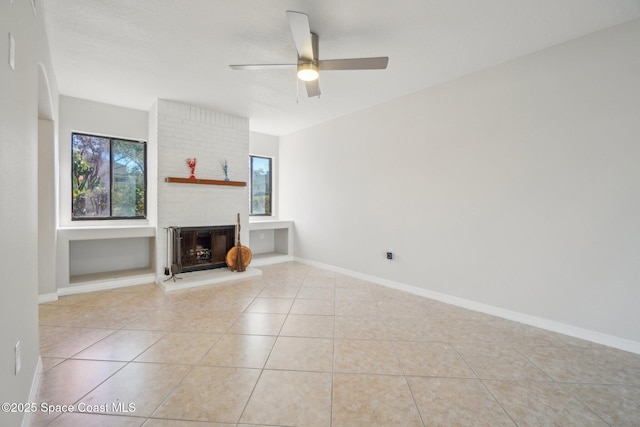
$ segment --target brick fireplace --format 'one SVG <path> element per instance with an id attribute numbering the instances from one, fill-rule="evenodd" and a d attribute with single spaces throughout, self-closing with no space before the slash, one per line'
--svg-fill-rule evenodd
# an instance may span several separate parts
<path id="1" fill-rule="evenodd" d="M 180 177 L 189 178 L 190 172 L 186 159 L 197 158 L 195 177 L 204 180 L 224 180 L 225 175 L 220 163 L 227 162 L 230 181 L 249 181 L 249 119 L 230 115 L 172 101 L 158 100 L 150 113 L 150 140 L 157 139 L 157 199 L 156 262 L 157 282 L 162 283 L 167 277 L 164 273 L 170 262 L 167 228 L 178 226 L 183 234 L 183 240 L 194 240 L 197 247 L 182 250 L 183 272 L 201 271 L 205 264 L 220 264 L 223 240 L 226 249 L 235 243 L 233 232 L 207 242 L 208 234 L 198 228 L 206 226 L 216 233 L 223 225 L 235 229 L 237 214 L 241 216 L 242 241 L 248 241 L 248 187 L 217 185 L 193 185 L 189 183 L 165 182 L 166 177 Z M 203 262 L 208 255 L 207 250 L 214 252 L 215 262 Z M 213 269 L 212 272 L 224 269 Z"/>

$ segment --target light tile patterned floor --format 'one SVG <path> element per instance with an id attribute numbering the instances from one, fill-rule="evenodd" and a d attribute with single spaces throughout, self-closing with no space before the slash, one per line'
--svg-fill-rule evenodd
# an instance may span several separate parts
<path id="1" fill-rule="evenodd" d="M 57 302 L 40 305 L 41 342 L 44 370 L 38 403 L 66 405 L 90 412 L 37 414 L 33 426 L 141 426 L 148 427 L 301 426 L 318 427 L 467 425 L 508 426 L 574 425 L 579 426 L 640 426 L 640 356 L 477 313 L 301 264 L 289 263 L 265 267 L 263 277 L 169 293 L 149 285 L 64 297 Z"/>

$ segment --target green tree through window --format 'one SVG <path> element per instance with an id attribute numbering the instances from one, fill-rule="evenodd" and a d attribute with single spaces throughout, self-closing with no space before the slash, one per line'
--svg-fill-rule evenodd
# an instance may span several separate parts
<path id="1" fill-rule="evenodd" d="M 270 158 L 255 156 L 250 156 L 251 180 L 251 215 L 263 215 L 267 216 L 272 214 L 272 159 Z"/>
<path id="2" fill-rule="evenodd" d="M 73 220 L 84 219 L 113 219 L 146 218 L 146 142 L 136 141 L 73 133 L 72 138 L 72 216 Z"/>

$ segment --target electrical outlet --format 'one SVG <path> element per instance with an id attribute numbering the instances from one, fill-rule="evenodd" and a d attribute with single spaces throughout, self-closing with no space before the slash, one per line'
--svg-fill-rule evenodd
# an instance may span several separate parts
<path id="1" fill-rule="evenodd" d="M 20 372 L 21 368 L 21 346 L 20 341 L 18 341 L 15 346 L 15 375 L 16 375 Z"/>
<path id="2" fill-rule="evenodd" d="M 386 252 L 386 259 L 389 260 L 393 260 L 393 251 L 390 250 Z"/>

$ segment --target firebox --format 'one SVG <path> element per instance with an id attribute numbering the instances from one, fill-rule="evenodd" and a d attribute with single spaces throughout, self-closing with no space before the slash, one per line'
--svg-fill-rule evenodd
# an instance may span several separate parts
<path id="1" fill-rule="evenodd" d="M 179 273 L 227 267 L 225 260 L 227 252 L 234 246 L 235 225 L 226 225 L 224 226 L 180 227 L 173 227 L 173 263 L 177 266 L 177 270 L 173 273 Z"/>

